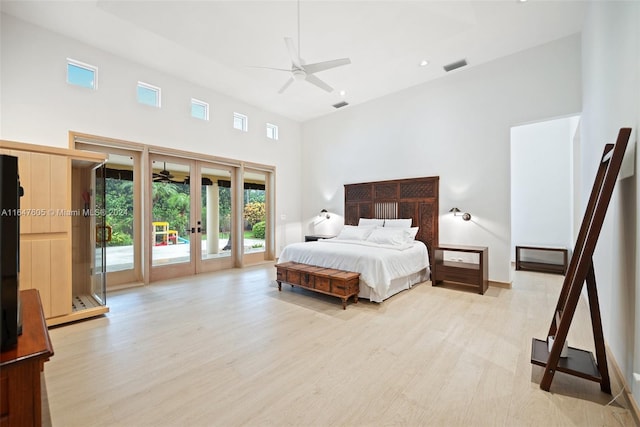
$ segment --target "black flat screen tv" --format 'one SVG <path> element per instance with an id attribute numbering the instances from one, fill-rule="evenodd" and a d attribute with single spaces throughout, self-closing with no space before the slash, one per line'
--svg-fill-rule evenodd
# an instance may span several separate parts
<path id="1" fill-rule="evenodd" d="M 17 345 L 18 336 L 22 333 L 22 325 L 19 289 L 20 213 L 20 198 L 22 194 L 18 172 L 18 160 L 16 156 L 0 155 L 0 302 L 1 316 L 0 314 L 1 348 L 3 352 Z"/>

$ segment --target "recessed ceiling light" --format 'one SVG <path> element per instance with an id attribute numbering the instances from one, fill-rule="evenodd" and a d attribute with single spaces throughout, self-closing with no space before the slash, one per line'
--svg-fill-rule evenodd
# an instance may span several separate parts
<path id="1" fill-rule="evenodd" d="M 344 97 L 346 95 L 346 91 L 345 90 L 341 90 L 339 93 L 341 97 L 342 96 Z"/>
<path id="2" fill-rule="evenodd" d="M 429 63 L 430 62 L 424 59 L 418 64 L 422 67 L 427 66 Z"/>

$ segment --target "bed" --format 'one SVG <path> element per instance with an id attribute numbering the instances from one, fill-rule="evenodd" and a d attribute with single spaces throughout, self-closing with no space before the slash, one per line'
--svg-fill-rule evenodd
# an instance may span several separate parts
<path id="1" fill-rule="evenodd" d="M 345 227 L 336 238 L 286 245 L 277 262 L 282 263 L 290 261 L 310 265 L 360 273 L 359 297 L 379 302 L 430 278 L 430 262 L 433 258 L 433 249 L 438 243 L 438 177 L 417 178 L 352 184 L 345 185 Z"/>

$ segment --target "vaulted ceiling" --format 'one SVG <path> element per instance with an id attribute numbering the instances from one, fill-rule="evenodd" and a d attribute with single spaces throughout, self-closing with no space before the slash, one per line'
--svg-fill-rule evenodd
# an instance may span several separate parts
<path id="1" fill-rule="evenodd" d="M 130 60 L 141 63 L 298 121 L 303 121 L 335 111 L 332 105 L 344 100 L 353 106 L 445 75 L 444 65 L 466 58 L 468 65 L 452 72 L 460 72 L 494 59 L 580 32 L 586 4 L 581 1 L 539 0 L 519 1 L 515 0 L 431 1 L 302 0 L 299 4 L 294 0 L 230 1 L 158 1 L 138 0 L 13 1 L 1 0 L 2 12 L 65 35 Z M 257 66 L 289 69 L 292 65 L 283 38 L 290 37 L 298 42 L 298 9 L 300 18 L 300 56 L 308 63 L 348 57 L 352 63 L 315 74 L 336 90 L 329 93 L 303 81 L 294 82 L 282 95 L 277 93 L 290 76 L 287 72 L 252 67 Z M 419 66 L 424 59 L 430 64 Z"/>

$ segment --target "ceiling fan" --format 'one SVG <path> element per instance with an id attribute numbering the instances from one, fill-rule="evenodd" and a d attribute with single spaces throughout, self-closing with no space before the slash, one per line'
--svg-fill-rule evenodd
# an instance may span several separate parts
<path id="1" fill-rule="evenodd" d="M 350 58 L 344 58 L 308 64 L 300 57 L 300 1 L 298 0 L 297 5 L 297 11 L 298 37 L 297 50 L 292 38 L 285 36 L 285 42 L 291 61 L 291 68 L 287 69 L 267 67 L 255 67 L 269 69 L 291 73 L 291 77 L 287 81 L 280 89 L 277 93 L 281 94 L 295 81 L 306 81 L 328 92 L 332 92 L 333 88 L 315 75 L 318 72 L 323 71 L 341 66 L 351 64 Z"/>
<path id="2" fill-rule="evenodd" d="M 164 162 L 163 170 L 157 173 L 153 173 L 153 182 L 169 183 L 173 183 L 174 181 L 173 182 L 174 175 L 171 174 L 166 168 L 166 162 Z"/>

